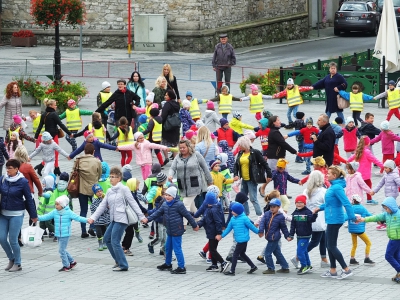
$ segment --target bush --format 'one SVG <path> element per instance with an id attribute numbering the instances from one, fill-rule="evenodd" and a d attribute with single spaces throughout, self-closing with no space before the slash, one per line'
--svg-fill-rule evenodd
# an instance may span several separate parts
<path id="1" fill-rule="evenodd" d="M 251 73 L 250 72 L 249 76 L 240 83 L 240 88 L 242 93 L 245 93 L 246 85 L 249 84 L 256 84 L 260 86 L 260 92 L 265 95 L 272 95 L 276 93 L 277 92 L 277 88 L 279 85 L 279 69 L 273 69 L 264 74 L 260 73 L 259 74 Z"/>

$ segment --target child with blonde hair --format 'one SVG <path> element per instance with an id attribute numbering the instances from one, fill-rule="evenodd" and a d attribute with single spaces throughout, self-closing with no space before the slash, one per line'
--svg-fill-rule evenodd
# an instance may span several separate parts
<path id="1" fill-rule="evenodd" d="M 79 132 L 74 134 L 74 138 L 81 136 L 87 131 L 89 131 L 93 133 L 94 137 L 98 139 L 100 142 L 105 143 L 106 139 L 106 137 L 108 141 L 109 137 L 107 137 L 107 130 L 103 124 L 102 123 L 101 113 L 95 112 L 92 115 L 92 122 L 87 125 L 84 129 Z"/>
<path id="2" fill-rule="evenodd" d="M 11 133 L 11 136 L 7 144 L 6 143 L 6 148 L 9 158 L 10 159 L 14 158 L 14 154 L 18 146 L 22 145 L 22 141 L 19 138 L 19 133 L 15 131 Z"/>

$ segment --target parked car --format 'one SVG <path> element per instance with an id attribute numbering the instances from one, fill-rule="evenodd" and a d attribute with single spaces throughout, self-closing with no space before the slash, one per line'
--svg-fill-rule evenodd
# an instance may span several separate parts
<path id="1" fill-rule="evenodd" d="M 379 25 L 381 17 L 381 13 L 376 10 L 376 3 L 369 1 L 344 1 L 339 10 L 335 13 L 334 30 L 334 35 L 340 35 L 341 32 L 349 32 L 351 31 L 366 32 L 370 33 L 375 36 L 378 34 L 379 29 Z"/>
<path id="2" fill-rule="evenodd" d="M 392 0 L 394 8 L 397 23 L 397 27 L 400 27 L 400 0 Z M 377 11 L 382 12 L 384 1 L 385 0 L 377 0 Z"/>

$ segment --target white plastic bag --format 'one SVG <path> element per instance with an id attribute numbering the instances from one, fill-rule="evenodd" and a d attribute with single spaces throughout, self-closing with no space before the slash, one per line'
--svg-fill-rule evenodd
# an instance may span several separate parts
<path id="1" fill-rule="evenodd" d="M 236 181 L 232 184 L 232 189 L 237 193 L 241 192 L 240 191 L 241 183 L 242 179 L 240 179 Z"/>
<path id="2" fill-rule="evenodd" d="M 42 241 L 41 239 L 44 232 L 45 231 L 38 226 L 30 226 L 28 227 L 23 229 L 21 232 L 22 243 L 30 247 L 37 247 L 41 245 Z"/>

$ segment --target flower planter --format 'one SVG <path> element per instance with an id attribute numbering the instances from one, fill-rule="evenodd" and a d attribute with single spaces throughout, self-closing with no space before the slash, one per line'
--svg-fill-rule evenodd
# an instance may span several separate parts
<path id="1" fill-rule="evenodd" d="M 37 38 L 36 36 L 32 37 L 16 37 L 12 36 L 11 39 L 11 46 L 18 47 L 30 47 L 37 46 Z"/>
<path id="2" fill-rule="evenodd" d="M 22 106 L 34 106 L 38 105 L 38 103 L 36 99 L 32 96 L 26 93 L 22 93 L 21 98 Z"/>

